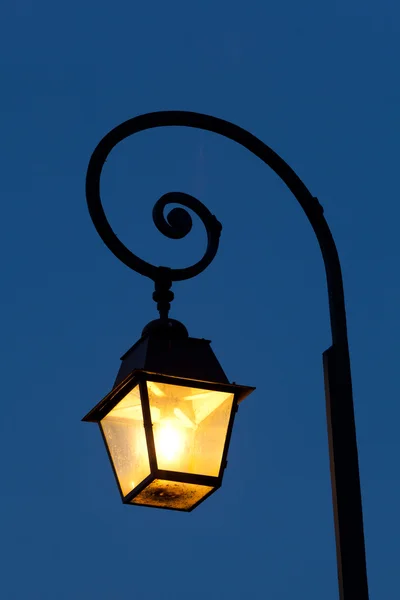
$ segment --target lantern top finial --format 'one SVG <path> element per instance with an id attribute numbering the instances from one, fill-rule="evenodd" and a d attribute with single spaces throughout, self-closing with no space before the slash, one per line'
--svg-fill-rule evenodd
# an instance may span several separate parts
<path id="1" fill-rule="evenodd" d="M 142 337 L 146 337 L 150 336 L 171 339 L 181 339 L 188 338 L 189 336 L 187 329 L 182 323 L 174 319 L 169 318 L 165 320 L 160 318 L 149 322 L 144 328 L 142 332 Z"/>

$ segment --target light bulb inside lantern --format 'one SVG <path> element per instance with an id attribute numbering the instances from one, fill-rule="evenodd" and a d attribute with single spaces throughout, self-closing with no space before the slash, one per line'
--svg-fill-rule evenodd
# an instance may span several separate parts
<path id="1" fill-rule="evenodd" d="M 169 462 L 174 462 L 179 460 L 184 450 L 185 441 L 182 429 L 177 419 L 163 419 L 159 422 L 155 443 L 156 441 L 156 446 L 161 458 Z"/>

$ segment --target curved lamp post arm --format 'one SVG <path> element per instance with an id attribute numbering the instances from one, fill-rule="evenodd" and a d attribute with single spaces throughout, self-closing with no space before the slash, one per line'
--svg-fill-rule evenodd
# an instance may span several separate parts
<path id="1" fill-rule="evenodd" d="M 327 280 L 332 338 L 332 346 L 323 354 L 328 432 L 340 600 L 368 600 L 368 592 L 358 458 L 343 283 L 340 263 L 335 243 L 323 213 L 323 208 L 288 164 L 268 146 L 252 134 L 238 126 L 218 118 L 193 112 L 179 111 L 163 111 L 143 115 L 133 118 L 116 127 L 103 138 L 92 155 L 87 172 L 86 193 L 90 215 L 100 236 L 113 253 L 129 267 L 155 281 L 160 314 L 164 318 L 168 316 L 169 302 L 174 296 L 169 290 L 173 281 L 183 280 L 196 276 L 210 264 L 217 252 L 221 225 L 202 203 L 191 196 L 181 193 L 166 194 L 156 203 L 153 213 L 154 222 L 161 232 L 170 237 L 177 239 L 185 236 L 191 229 L 191 217 L 184 209 L 174 208 L 165 220 L 162 212 L 168 203 L 178 203 L 191 209 L 199 216 L 206 228 L 208 239 L 207 252 L 197 264 L 183 269 L 170 269 L 152 266 L 136 256 L 122 244 L 110 227 L 101 204 L 100 193 L 100 179 L 103 165 L 114 146 L 130 135 L 152 128 L 168 126 L 183 126 L 205 130 L 219 134 L 243 146 L 259 158 L 277 174 L 291 191 L 303 209 L 318 239 L 324 262 Z"/>

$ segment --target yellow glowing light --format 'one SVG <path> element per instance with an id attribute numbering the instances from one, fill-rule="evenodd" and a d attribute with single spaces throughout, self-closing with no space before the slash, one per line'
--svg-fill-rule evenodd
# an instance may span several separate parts
<path id="1" fill-rule="evenodd" d="M 175 415 L 185 427 L 193 429 L 196 429 L 196 425 L 194 424 L 192 420 L 187 417 L 180 408 L 174 408 L 174 413 Z"/>
<path id="2" fill-rule="evenodd" d="M 170 462 L 178 459 L 183 452 L 184 448 L 184 435 L 179 426 L 179 423 L 174 419 L 165 419 L 160 422 L 156 437 L 156 444 L 157 448 L 160 453 L 162 458 Z"/>
<path id="3" fill-rule="evenodd" d="M 147 382 L 148 388 L 148 389 L 158 397 L 165 397 L 166 394 L 165 393 L 155 382 L 149 381 Z"/>

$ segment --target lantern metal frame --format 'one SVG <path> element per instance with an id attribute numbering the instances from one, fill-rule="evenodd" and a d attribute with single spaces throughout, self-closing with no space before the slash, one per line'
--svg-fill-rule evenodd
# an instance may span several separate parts
<path id="1" fill-rule="evenodd" d="M 107 451 L 122 500 L 123 504 L 132 504 L 132 500 L 151 483 L 157 479 L 212 487 L 214 488 L 189 509 L 173 508 L 166 506 L 156 506 L 159 508 L 184 512 L 190 512 L 221 487 L 224 473 L 227 463 L 227 456 L 235 417 L 239 404 L 255 389 L 252 387 L 226 383 L 197 380 L 151 372 L 140 369 L 136 369 L 118 384 L 84 417 L 81 421 L 98 423 Z M 147 386 L 146 381 L 163 384 L 167 384 L 233 394 L 234 396 L 225 439 L 218 476 L 212 476 L 162 469 L 158 468 Z M 107 440 L 101 425 L 101 421 L 137 385 L 140 390 L 140 396 L 150 469 L 150 474 L 127 494 L 123 493 L 110 451 Z M 134 506 L 141 506 L 139 503 Z"/>
<path id="2" fill-rule="evenodd" d="M 166 324 L 173 294 L 170 289 L 173 281 L 181 281 L 198 275 L 211 263 L 218 249 L 221 225 L 205 206 L 195 198 L 180 192 L 167 193 L 157 201 L 153 210 L 153 222 L 163 234 L 173 239 L 180 239 L 189 233 L 192 221 L 189 213 L 182 208 L 173 208 L 165 219 L 164 210 L 168 204 L 178 203 L 192 210 L 199 216 L 206 228 L 208 243 L 205 255 L 194 265 L 181 269 L 154 266 L 136 256 L 118 239 L 108 222 L 101 203 L 100 192 L 100 179 L 103 166 L 114 146 L 131 135 L 153 128 L 174 126 L 194 128 L 212 132 L 238 143 L 260 159 L 275 172 L 291 191 L 303 209 L 315 233 L 321 250 L 326 272 L 332 337 L 332 346 L 323 353 L 323 359 L 334 521 L 335 527 L 339 595 L 341 600 L 369 600 L 366 564 L 362 504 L 347 327 L 342 274 L 337 249 L 320 202 L 308 189 L 291 167 L 272 149 L 245 129 L 219 118 L 189 111 L 161 111 L 137 116 L 117 126 L 102 139 L 94 151 L 89 163 L 86 182 L 86 194 L 89 211 L 97 232 L 111 251 L 127 266 L 155 282 L 154 296 L 162 321 Z"/>

